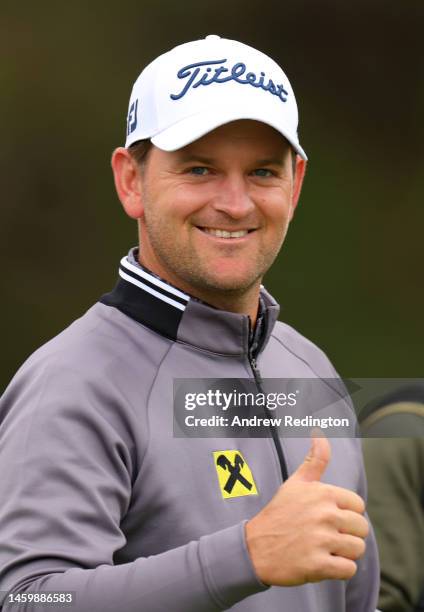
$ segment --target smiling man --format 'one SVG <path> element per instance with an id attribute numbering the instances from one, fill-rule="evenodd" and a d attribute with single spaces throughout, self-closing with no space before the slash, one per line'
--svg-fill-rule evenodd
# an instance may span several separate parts
<path id="1" fill-rule="evenodd" d="M 112 160 L 117 190 L 127 214 L 139 220 L 140 263 L 182 290 L 220 308 L 249 315 L 255 322 L 261 280 L 279 252 L 297 203 L 305 169 L 305 161 L 299 157 L 294 168 L 292 148 L 281 134 L 266 124 L 250 120 L 238 120 L 224 125 L 180 149 L 169 153 L 153 146 L 147 153 L 142 172 L 131 149 L 120 148 L 115 151 Z"/>
<path id="2" fill-rule="evenodd" d="M 241 43 L 212 36 L 174 48 L 147 65 L 134 85 L 129 106 L 126 144 L 113 152 L 112 165 L 117 193 L 126 213 L 138 223 L 139 245 L 121 260 L 118 284 L 85 314 L 28 359 L 5 391 L 0 410 L 0 499 L 0 589 L 3 593 L 3 610 L 33 610 L 34 603 L 71 604 L 76 612 L 208 611 L 231 609 L 243 612 L 295 610 L 299 612 L 374 612 L 378 588 L 378 563 L 374 537 L 365 514 L 366 485 L 358 440 L 345 438 L 327 439 L 283 438 L 271 423 L 264 438 L 232 436 L 180 437 L 174 436 L 173 387 L 174 379 L 250 379 L 262 392 L 265 378 L 330 378 L 338 376 L 322 351 L 278 319 L 279 306 L 260 283 L 281 249 L 300 194 L 307 159 L 297 137 L 297 106 L 290 83 L 281 68 L 267 56 Z"/>

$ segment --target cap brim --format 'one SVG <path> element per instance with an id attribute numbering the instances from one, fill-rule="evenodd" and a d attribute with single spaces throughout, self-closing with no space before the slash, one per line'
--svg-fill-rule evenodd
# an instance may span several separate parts
<path id="1" fill-rule="evenodd" d="M 152 143 L 157 147 L 165 151 L 175 151 L 191 143 L 220 126 L 236 120 L 246 119 L 255 120 L 266 124 L 275 129 L 286 138 L 300 156 L 305 160 L 308 160 L 306 154 L 300 145 L 295 134 L 285 127 L 281 121 L 277 122 L 269 118 L 264 117 L 264 113 L 255 108 L 221 108 L 207 109 L 185 118 L 179 122 L 151 137 Z"/>

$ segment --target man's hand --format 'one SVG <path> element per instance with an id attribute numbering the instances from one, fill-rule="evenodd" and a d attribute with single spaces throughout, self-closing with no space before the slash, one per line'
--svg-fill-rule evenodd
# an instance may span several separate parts
<path id="1" fill-rule="evenodd" d="M 270 502 L 246 524 L 246 537 L 248 550 L 258 577 L 267 585 L 291 586 L 328 579 L 349 579 L 355 574 L 357 569 L 355 561 L 365 553 L 365 540 L 369 530 L 368 522 L 363 516 L 365 505 L 361 497 L 349 490 L 319 482 L 330 460 L 331 453 L 330 444 L 326 438 L 314 437 L 308 454 L 295 473 L 283 484 Z"/>

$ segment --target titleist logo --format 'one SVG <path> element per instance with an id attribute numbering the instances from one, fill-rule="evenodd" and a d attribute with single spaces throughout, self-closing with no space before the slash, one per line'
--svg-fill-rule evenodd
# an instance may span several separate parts
<path id="1" fill-rule="evenodd" d="M 258 76 L 255 72 L 246 72 L 247 69 L 245 64 L 241 62 L 235 63 L 231 69 L 222 65 L 228 61 L 226 59 L 199 62 L 185 66 L 178 71 L 177 76 L 180 79 L 187 79 L 182 90 L 176 94 L 170 94 L 171 100 L 178 100 L 184 97 L 191 88 L 195 89 L 200 86 L 205 86 L 215 83 L 224 83 L 230 81 L 234 81 L 240 84 L 250 85 L 268 92 L 278 97 L 282 102 L 286 102 L 289 93 L 284 88 L 283 84 L 276 84 L 261 71 Z"/>

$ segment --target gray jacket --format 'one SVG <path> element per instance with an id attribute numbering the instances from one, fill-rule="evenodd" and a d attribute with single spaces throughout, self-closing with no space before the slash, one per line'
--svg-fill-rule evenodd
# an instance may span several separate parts
<path id="1" fill-rule="evenodd" d="M 118 284 L 83 316 L 33 354 L 20 369 L 3 395 L 0 411 L 0 590 L 74 592 L 73 612 L 164 612 L 206 612 L 231 608 L 240 612 L 374 612 L 379 584 L 377 554 L 373 533 L 368 537 L 366 554 L 359 562 L 358 573 L 349 581 L 329 581 L 288 588 L 264 586 L 256 577 L 246 547 L 244 526 L 273 496 L 284 479 L 301 464 L 310 444 L 308 439 L 271 437 L 265 438 L 178 438 L 173 436 L 173 378 L 252 378 L 253 357 L 249 353 L 249 317 L 221 311 L 195 300 L 123 259 Z M 265 326 L 257 361 L 262 377 L 332 377 L 336 375 L 325 354 L 289 326 L 276 321 L 280 309 L 271 296 L 262 289 Z M 339 438 L 331 440 L 333 457 L 323 480 L 367 495 L 359 440 Z M 240 452 L 251 470 L 258 493 L 224 499 L 219 487 L 213 453 L 231 449 Z M 5 599 L 3 612 L 38 610 L 29 604 L 9 604 Z"/>

